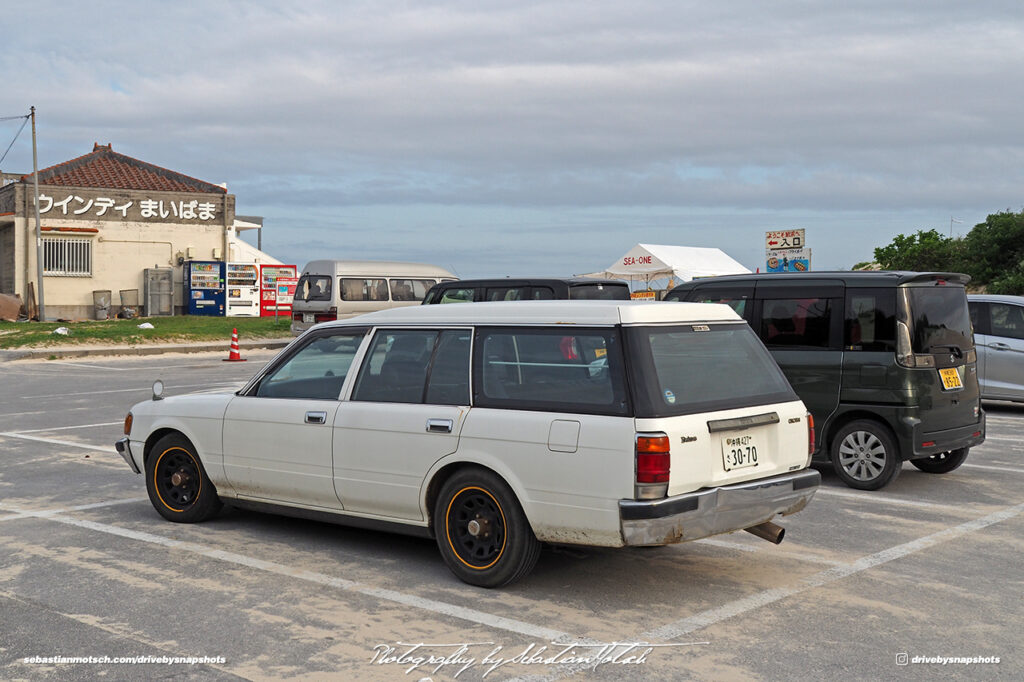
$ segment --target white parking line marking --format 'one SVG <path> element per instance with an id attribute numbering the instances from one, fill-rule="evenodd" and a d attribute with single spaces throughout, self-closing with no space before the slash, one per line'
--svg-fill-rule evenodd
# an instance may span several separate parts
<path id="1" fill-rule="evenodd" d="M 10 512 L 13 515 L 0 518 L 0 521 L 18 518 L 43 518 L 52 516 L 58 514 L 70 512 L 104 508 L 114 506 L 148 501 L 149 498 L 140 497 L 138 498 L 129 498 L 121 500 L 98 502 L 67 508 L 62 508 L 47 510 L 27 510 L 0 503 L 0 510 Z"/>
<path id="2" fill-rule="evenodd" d="M 146 386 L 137 388 L 117 389 L 113 389 L 102 391 L 94 391 L 56 394 L 33 396 L 22 396 L 21 400 L 33 400 L 47 398 L 57 398 L 83 396 L 129 392 L 136 392 L 151 391 L 152 384 Z M 215 388 L 221 386 L 225 387 L 238 386 L 243 385 L 238 382 L 222 383 L 209 383 L 189 385 L 165 386 L 165 392 L 187 388 Z"/>
<path id="3" fill-rule="evenodd" d="M 973 464 L 963 464 L 962 466 L 966 468 L 970 468 L 995 471 L 1017 473 L 1024 473 L 1024 469 L 1020 468 Z"/>
<path id="4" fill-rule="evenodd" d="M 131 368 L 126 368 L 110 366 L 90 365 L 92 364 L 79 363 L 67 361 L 62 361 L 60 364 L 61 367 L 79 367 L 93 369 L 98 369 L 106 371 L 131 371 Z"/>
<path id="5" fill-rule="evenodd" d="M 1020 443 L 1022 439 L 1018 438 L 1006 437 L 986 435 L 986 442 L 991 441 L 1013 443 Z"/>
<path id="6" fill-rule="evenodd" d="M 890 562 L 961 536 L 1013 518 L 1024 512 L 1024 504 L 1018 504 L 982 517 L 864 557 L 850 564 L 826 570 L 802 579 L 799 584 L 789 587 L 770 589 L 679 620 L 646 633 L 640 638 L 649 639 L 671 640 L 812 589 L 826 585 L 877 566 Z"/>
<path id="7" fill-rule="evenodd" d="M 839 566 L 846 565 L 846 562 L 824 558 L 808 553 L 790 551 L 785 549 L 780 550 L 778 549 L 764 548 L 746 544 L 710 538 L 705 538 L 697 541 L 698 543 L 728 549 L 737 550 L 750 553 L 770 550 L 770 556 L 778 556 L 787 557 L 811 563 L 818 563 L 833 566 Z"/>
<path id="8" fill-rule="evenodd" d="M 122 421 L 101 423 L 80 425 L 75 426 L 53 427 L 40 429 L 22 430 L 15 432 L 10 432 L 13 434 L 23 434 L 44 432 L 77 429 L 108 426 L 119 425 L 123 424 L 123 419 Z"/>
<path id="9" fill-rule="evenodd" d="M 99 446 L 88 444 L 46 438 L 21 434 L 13 432 L 0 432 L 0 437 L 6 437 L 40 442 L 70 447 L 85 449 L 110 453 L 115 452 L 113 445 L 109 446 Z"/>
<path id="10" fill-rule="evenodd" d="M 957 511 L 957 509 L 947 505 L 898 498 L 885 494 L 880 494 L 858 493 L 819 487 L 817 494 L 821 494 L 848 499 L 900 506 L 905 506 L 946 511 L 946 512 Z"/>
<path id="11" fill-rule="evenodd" d="M 123 528 L 116 526 L 63 516 L 58 513 L 22 511 L 23 516 L 41 518 L 98 532 L 193 553 L 257 570 L 327 586 L 426 611 L 533 638 L 549 641 L 574 642 L 579 640 L 564 632 L 452 604 L 387 589 L 371 587 L 351 580 L 296 568 L 270 561 L 152 534 Z"/>

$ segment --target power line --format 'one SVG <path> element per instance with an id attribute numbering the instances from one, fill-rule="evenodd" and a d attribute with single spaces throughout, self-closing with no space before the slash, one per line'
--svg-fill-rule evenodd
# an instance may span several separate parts
<path id="1" fill-rule="evenodd" d="M 25 115 L 21 116 L 4 117 L 0 118 L 0 121 L 15 120 L 19 118 L 23 118 L 23 123 L 16 133 L 2 156 L 0 156 L 0 165 L 3 161 L 28 122 L 31 115 Z"/>

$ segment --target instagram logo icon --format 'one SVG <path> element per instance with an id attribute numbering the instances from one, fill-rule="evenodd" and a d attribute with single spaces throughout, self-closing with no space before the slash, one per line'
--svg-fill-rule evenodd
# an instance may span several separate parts
<path id="1" fill-rule="evenodd" d="M 909 661 L 907 653 L 896 653 L 896 665 L 903 666 L 908 665 Z"/>

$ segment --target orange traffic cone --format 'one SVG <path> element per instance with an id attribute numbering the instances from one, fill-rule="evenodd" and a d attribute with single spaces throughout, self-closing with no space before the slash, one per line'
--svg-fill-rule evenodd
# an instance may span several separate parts
<path id="1" fill-rule="evenodd" d="M 229 358 L 222 360 L 225 361 L 246 361 L 241 356 L 239 350 L 237 328 L 233 329 L 230 349 Z"/>

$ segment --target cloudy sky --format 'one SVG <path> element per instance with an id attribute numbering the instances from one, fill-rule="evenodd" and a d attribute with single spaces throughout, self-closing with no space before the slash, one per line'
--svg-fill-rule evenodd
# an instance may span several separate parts
<path id="1" fill-rule="evenodd" d="M 932 228 L 961 234 L 994 211 L 1024 209 L 1024 18 L 1019 1 L 750 2 L 484 2 L 136 2 L 43 2 L 4 4 L 0 118 L 37 109 L 41 168 L 90 152 L 94 142 L 111 143 L 117 151 L 212 182 L 227 182 L 241 214 L 265 216 L 264 251 L 299 265 L 315 257 L 411 260 L 451 267 L 462 276 L 569 274 L 604 269 L 638 242 L 719 247 L 752 269 L 764 265 L 764 230 L 806 228 L 814 269 L 848 268 L 900 233 Z M 6 173 L 31 170 L 30 137 L 26 128 L 0 167 Z M 17 131 L 19 121 L 0 122 L 0 155 Z"/>

